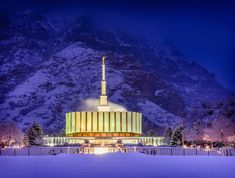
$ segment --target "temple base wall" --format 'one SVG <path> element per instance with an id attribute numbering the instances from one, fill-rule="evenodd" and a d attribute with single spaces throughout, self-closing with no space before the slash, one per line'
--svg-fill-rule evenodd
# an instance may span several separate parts
<path id="1" fill-rule="evenodd" d="M 87 143 L 94 144 L 115 144 L 120 142 L 121 140 L 122 144 L 126 145 L 130 144 L 131 145 L 136 145 L 140 144 L 148 146 L 159 146 L 164 145 L 164 137 L 45 137 L 43 138 L 44 144 L 44 145 L 51 146 L 59 145 L 74 144 L 74 145 L 79 144 L 83 144 L 89 142 Z"/>

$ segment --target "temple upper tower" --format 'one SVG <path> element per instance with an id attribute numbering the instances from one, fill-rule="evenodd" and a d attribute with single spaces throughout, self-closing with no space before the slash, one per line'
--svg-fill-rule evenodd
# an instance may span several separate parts
<path id="1" fill-rule="evenodd" d="M 102 73 L 101 88 L 100 102 L 98 107 L 98 111 L 110 111 L 110 107 L 108 105 L 108 98 L 106 94 L 106 85 L 105 70 L 105 62 L 106 56 L 103 56 L 102 59 Z"/>

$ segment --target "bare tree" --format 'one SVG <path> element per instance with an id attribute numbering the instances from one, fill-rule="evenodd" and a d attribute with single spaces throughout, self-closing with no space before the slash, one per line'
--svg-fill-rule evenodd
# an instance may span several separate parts
<path id="1" fill-rule="evenodd" d="M 12 144 L 17 142 L 21 142 L 23 138 L 23 132 L 19 129 L 15 123 L 9 122 L 4 122 L 6 123 L 0 122 L 0 146 L 3 147 L 8 146 Z"/>
<path id="2" fill-rule="evenodd" d="M 211 126 L 205 129 L 204 128 L 204 133 L 203 140 L 210 141 L 216 141 L 225 142 L 229 141 L 229 139 L 233 138 L 235 136 L 235 132 L 234 127 L 235 129 L 235 124 L 229 119 L 223 116 L 219 116 L 216 120 L 213 121 Z"/>

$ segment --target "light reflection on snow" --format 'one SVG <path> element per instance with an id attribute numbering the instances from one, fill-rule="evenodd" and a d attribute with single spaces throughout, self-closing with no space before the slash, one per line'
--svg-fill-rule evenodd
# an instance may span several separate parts
<path id="1" fill-rule="evenodd" d="M 109 153 L 109 148 L 107 147 L 94 147 L 94 154 L 98 154 L 99 155 L 107 153 Z"/>

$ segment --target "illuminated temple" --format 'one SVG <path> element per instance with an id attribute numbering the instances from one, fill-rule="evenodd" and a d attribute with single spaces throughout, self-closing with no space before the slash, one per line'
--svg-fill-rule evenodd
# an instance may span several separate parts
<path id="1" fill-rule="evenodd" d="M 100 102 L 96 112 L 90 112 L 92 111 L 84 112 L 72 112 L 66 113 L 66 136 L 79 137 L 121 137 L 140 136 L 142 133 L 142 127 L 141 129 L 142 121 L 142 114 L 138 112 L 128 112 L 110 111 L 110 108 L 108 104 L 108 98 L 106 94 L 106 89 L 105 68 L 105 57 L 102 58 L 102 74 L 101 89 Z"/>
<path id="2" fill-rule="evenodd" d="M 106 91 L 107 84 L 106 82 L 105 65 L 105 61 L 106 57 L 102 57 L 102 72 L 101 89 L 101 93 L 99 101 L 99 106 L 97 107 L 97 111 L 88 111 L 70 112 L 66 113 L 66 137 L 44 137 L 44 143 L 47 145 L 61 145 L 66 143 L 71 144 L 82 144 L 86 142 L 97 144 L 114 144 L 121 141 L 124 144 L 132 144 L 155 145 L 163 145 L 163 137 L 141 137 L 142 133 L 142 114 L 138 112 L 124 111 L 112 111 L 108 103 L 108 97 Z"/>

